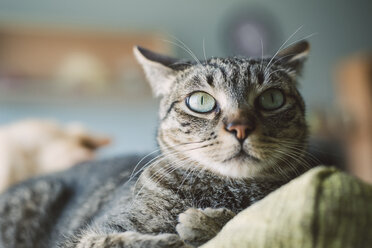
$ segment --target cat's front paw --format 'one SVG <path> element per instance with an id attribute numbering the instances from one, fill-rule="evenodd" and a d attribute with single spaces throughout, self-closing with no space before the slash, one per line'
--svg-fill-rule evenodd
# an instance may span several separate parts
<path id="1" fill-rule="evenodd" d="M 231 211 L 227 209 L 222 208 L 216 209 L 209 208 L 203 209 L 190 208 L 183 213 L 179 215 L 179 222 L 176 228 L 177 231 L 182 240 L 183 240 L 187 243 L 197 246 L 202 244 L 206 242 L 215 236 L 221 229 L 235 214 Z"/>
<path id="2" fill-rule="evenodd" d="M 156 235 L 142 234 L 137 232 L 127 231 L 128 232 L 104 235 L 92 233 L 91 234 L 87 234 L 81 238 L 76 248 L 136 248 L 192 248 L 183 242 L 178 235 L 174 234 L 162 234 Z"/>

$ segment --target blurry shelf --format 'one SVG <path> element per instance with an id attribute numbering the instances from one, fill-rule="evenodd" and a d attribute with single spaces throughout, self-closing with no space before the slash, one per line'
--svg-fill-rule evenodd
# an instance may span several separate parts
<path id="1" fill-rule="evenodd" d="M 66 105 L 79 104 L 83 105 L 98 104 L 108 105 L 117 104 L 149 104 L 154 102 L 154 99 L 148 98 L 143 98 L 112 96 L 105 96 L 101 95 L 93 96 L 48 96 L 44 96 L 16 95 L 9 95 L 5 96 L 0 93 L 0 104 L 20 104 L 55 105 Z"/>
<path id="2" fill-rule="evenodd" d="M 16 26 L 0 24 L 0 103 L 33 104 L 125 104 L 134 102 L 138 104 L 152 102 L 151 91 L 144 78 L 142 70 L 133 57 L 133 46 L 137 44 L 159 52 L 170 52 L 170 45 L 162 41 L 163 36 L 157 33 L 149 32 L 135 32 L 79 30 L 52 27 Z"/>
<path id="3" fill-rule="evenodd" d="M 91 104 L 123 104 L 132 103 L 144 104 L 154 102 L 154 101 L 148 88 L 138 87 L 140 82 L 133 83 L 133 87 L 128 87 L 125 89 L 119 85 L 115 85 L 99 91 L 75 90 L 71 90 L 61 89 L 54 87 L 39 83 L 37 84 L 29 82 L 28 87 L 6 87 L 0 84 L 0 103 L 29 104 L 84 104 L 82 105 Z M 144 81 L 140 83 L 146 85 Z"/>

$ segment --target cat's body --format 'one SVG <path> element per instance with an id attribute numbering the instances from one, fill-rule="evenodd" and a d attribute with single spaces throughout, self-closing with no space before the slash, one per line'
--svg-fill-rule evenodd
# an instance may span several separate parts
<path id="1" fill-rule="evenodd" d="M 304 171 L 306 167 L 305 155 L 307 131 L 304 115 L 304 103 L 296 88 L 296 75 L 309 48 L 306 42 L 287 49 L 276 59 L 263 59 L 256 60 L 239 58 L 221 59 L 212 59 L 199 64 L 180 64 L 171 58 L 160 56 L 143 49 L 136 49 L 135 54 L 145 70 L 156 95 L 161 96 L 158 141 L 161 151 L 160 155 L 150 160 L 149 164 L 139 177 L 128 182 L 135 163 L 133 158 L 124 158 L 113 161 L 80 165 L 66 172 L 34 180 L 14 188 L 0 197 L 0 243 L 5 247 L 155 247 L 187 247 L 201 244 L 215 235 L 225 223 L 237 213 Z"/>
<path id="2" fill-rule="evenodd" d="M 127 183 L 134 166 L 139 161 L 140 157 L 127 157 L 86 163 L 78 165 L 65 172 L 46 176 L 38 179 L 33 179 L 13 188 L 0 198 L 0 243 L 0 247 L 66 247 L 76 247 L 82 234 L 107 234 L 121 232 L 129 230 L 146 234 L 175 233 L 179 215 L 190 208 L 228 208 L 236 213 L 247 207 L 284 183 L 285 181 L 272 182 L 256 181 L 251 179 L 234 182 L 226 178 L 217 177 L 209 172 L 204 172 L 184 180 L 187 173 L 180 170 L 166 175 L 161 184 L 154 188 L 155 179 L 143 188 L 141 182 L 137 183 L 135 193 L 132 189 L 136 180 Z M 150 169 L 144 173 L 151 173 Z"/>

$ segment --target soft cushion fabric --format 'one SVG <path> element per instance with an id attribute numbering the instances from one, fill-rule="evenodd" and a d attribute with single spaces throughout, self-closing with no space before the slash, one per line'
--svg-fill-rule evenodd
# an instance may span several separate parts
<path id="1" fill-rule="evenodd" d="M 372 186 L 362 182 L 350 175 L 332 168 L 322 167 L 316 167 L 273 192 L 263 199 L 240 213 L 228 223 L 215 238 L 205 244 L 201 248 L 246 248 L 292 248 L 340 248 L 355 248 L 372 247 Z"/>

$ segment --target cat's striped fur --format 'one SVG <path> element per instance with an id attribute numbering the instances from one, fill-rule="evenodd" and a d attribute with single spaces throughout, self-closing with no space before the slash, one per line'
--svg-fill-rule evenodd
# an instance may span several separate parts
<path id="1" fill-rule="evenodd" d="M 161 150 L 160 155 L 151 159 L 137 181 L 127 183 L 130 176 L 128 172 L 134 168 L 133 158 L 122 158 L 117 160 L 83 164 L 63 173 L 32 180 L 15 187 L 0 197 L 0 247 L 9 247 L 48 247 L 188 247 L 201 244 L 215 235 L 226 222 L 238 212 L 252 204 L 305 170 L 307 164 L 304 158 L 307 134 L 304 103 L 297 89 L 297 76 L 308 51 L 308 42 L 302 42 L 281 52 L 274 58 L 251 59 L 243 58 L 215 58 L 197 63 L 185 63 L 138 48 L 134 49 L 137 58 L 143 66 L 156 95 L 161 97 L 159 116 L 160 121 L 157 139 Z M 212 95 L 217 102 L 214 110 L 207 113 L 197 113 L 188 108 L 187 99 L 191 92 L 202 91 Z M 257 97 L 270 88 L 277 88 L 286 96 L 283 106 L 272 111 L 262 111 L 257 105 Z M 244 140 L 239 138 L 237 132 L 231 132 L 227 127 L 233 121 L 249 122 L 250 132 Z"/>

